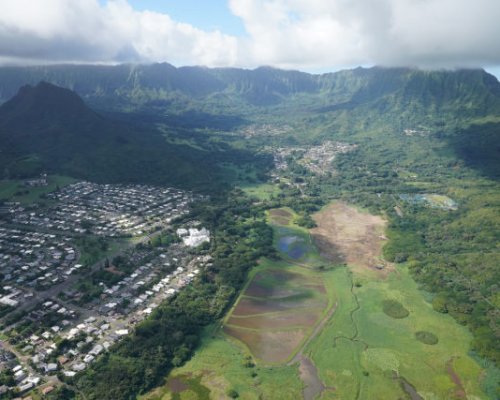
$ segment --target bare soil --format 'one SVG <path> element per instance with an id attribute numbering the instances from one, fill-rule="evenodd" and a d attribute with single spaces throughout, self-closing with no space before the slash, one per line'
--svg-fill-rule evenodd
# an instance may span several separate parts
<path id="1" fill-rule="evenodd" d="M 308 357 L 303 355 L 300 357 L 299 370 L 299 374 L 302 380 L 305 384 L 303 391 L 303 396 L 304 400 L 312 400 L 318 397 L 325 389 L 325 387 L 322 382 L 319 378 L 319 375 L 316 367 Z"/>
<path id="2" fill-rule="evenodd" d="M 236 338 L 247 345 L 250 350 L 255 357 L 267 363 L 281 363 L 286 361 L 303 340 L 305 335 L 305 330 L 300 329 L 267 331 L 265 330 L 257 331 L 235 328 L 236 327 L 224 326 L 224 332 Z"/>
<path id="3" fill-rule="evenodd" d="M 242 297 L 233 311 L 233 315 L 238 316 L 246 316 L 263 314 L 284 311 L 292 309 L 296 309 L 299 312 L 305 312 L 299 310 L 303 308 L 320 307 L 324 308 L 327 304 L 327 299 L 316 299 L 312 298 L 308 299 L 288 300 L 284 299 L 280 300 L 263 298 L 261 299 Z"/>
<path id="4" fill-rule="evenodd" d="M 314 325 L 320 316 L 323 309 L 319 308 L 306 309 L 308 310 L 303 309 L 300 313 L 295 312 L 274 314 L 251 317 L 237 317 L 233 315 L 228 319 L 227 324 L 233 326 L 254 329 L 268 329 L 287 328 L 296 326 L 297 327 L 309 327 Z"/>
<path id="5" fill-rule="evenodd" d="M 389 263 L 382 261 L 381 256 L 382 248 L 386 239 L 382 234 L 387 222 L 381 217 L 362 212 L 353 207 L 341 202 L 335 202 L 313 216 L 318 227 L 311 230 L 311 234 L 315 243 L 319 249 L 322 256 L 335 263 L 346 263 L 360 271 L 368 269 L 375 271 L 379 274 L 384 276 L 393 268 Z"/>
<path id="6" fill-rule="evenodd" d="M 181 377 L 173 377 L 168 380 L 168 387 L 172 393 L 180 393 L 190 388 L 189 387 L 189 386 L 183 382 Z"/>
<path id="7" fill-rule="evenodd" d="M 289 211 L 282 209 L 274 209 L 269 211 L 270 219 L 271 219 L 271 223 L 279 225 L 285 225 L 283 226 L 289 225 L 290 222 L 293 216 Z"/>
<path id="8" fill-rule="evenodd" d="M 284 362 L 290 358 L 304 339 L 306 334 L 319 320 L 328 304 L 328 300 L 325 295 L 326 289 L 320 278 L 287 271 L 270 269 L 260 272 L 255 275 L 226 321 L 223 329 L 225 333 L 237 339 L 246 345 L 255 357 L 265 362 L 274 363 Z"/>

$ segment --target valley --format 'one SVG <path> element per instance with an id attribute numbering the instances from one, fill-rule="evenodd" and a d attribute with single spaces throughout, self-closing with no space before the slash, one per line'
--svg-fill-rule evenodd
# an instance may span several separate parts
<path id="1" fill-rule="evenodd" d="M 482 368 L 466 352 L 471 335 L 451 319 L 433 310 L 408 274 L 407 268 L 391 266 L 383 270 L 373 268 L 371 259 L 365 257 L 381 256 L 380 247 L 371 253 L 369 245 L 363 258 L 356 247 L 345 248 L 345 243 L 380 240 L 380 233 L 373 229 L 373 221 L 383 231 L 384 220 L 341 203 L 334 203 L 316 215 L 318 226 L 310 232 L 329 231 L 335 225 L 342 235 L 321 236 L 323 249 L 329 241 L 329 255 L 349 260 L 347 264 L 339 264 L 334 260 L 320 259 L 319 253 L 311 247 L 300 257 L 292 257 L 294 263 L 285 262 L 291 255 L 278 246 L 283 233 L 275 228 L 276 242 L 283 261 L 264 261 L 252 271 L 246 288 L 220 327 L 213 326 L 196 355 L 184 366 L 173 371 L 164 389 L 157 389 L 143 398 L 148 400 L 182 398 L 189 393 L 192 398 L 217 398 L 234 390 L 240 398 L 319 399 L 409 398 L 413 399 L 436 398 L 487 398 L 478 383 L 483 373 Z M 271 224 L 279 220 L 281 226 L 290 224 L 293 216 L 288 210 L 275 210 L 269 212 Z M 390 300 L 409 312 L 404 315 L 394 314 L 383 305 Z M 323 295 L 329 303 L 315 315 L 313 302 Z M 438 333 L 435 343 L 420 339 L 418 332 Z M 343 226 L 357 214 L 358 228 L 346 231 Z M 301 309 L 307 313 L 309 330 L 303 333 Z M 284 306 L 293 295 L 294 311 L 290 314 Z M 302 380 L 300 385 L 290 385 L 290 375 Z M 265 297 L 266 302 L 257 307 L 246 301 L 250 298 L 261 303 Z M 294 342 L 289 340 L 293 335 L 308 339 Z M 184 382 L 180 387 L 171 386 L 173 381 Z M 305 295 L 304 290 L 312 290 L 315 294 Z M 296 281 L 303 294 L 293 286 Z M 271 391 L 268 384 L 275 380 Z M 315 265 L 319 260 L 327 264 Z M 321 285 L 313 279 L 320 279 Z"/>
<path id="2" fill-rule="evenodd" d="M 179 82 L 186 70 L 157 65 L 166 80 L 155 82 L 147 68 L 103 67 L 102 73 L 136 77 L 134 91 L 128 78 L 117 78 L 96 92 L 94 80 L 79 81 L 84 66 L 15 70 L 15 79 L 36 83 L 40 76 L 53 82 L 25 88 L 0 108 L 0 125 L 5 158 L 1 160 L 2 239 L 23 236 L 30 246 L 44 239 L 52 252 L 32 251 L 40 266 L 30 258 L 4 261 L 15 302 L 26 296 L 26 316 L 4 321 L 4 338 L 26 364 L 43 348 L 47 358 L 28 368 L 52 368 L 39 387 L 54 386 L 50 399 L 141 400 L 242 398 L 247 399 L 494 399 L 498 393 L 498 248 L 498 161 L 495 157 L 500 101 L 485 71 L 422 71 L 377 68 L 353 70 L 319 76 L 264 68 L 253 71 L 202 70 Z M 37 308 L 54 296 L 53 304 L 75 314 L 74 318 L 35 325 L 53 311 Z M 77 91 L 96 112 L 74 94 L 51 87 L 64 77 L 75 80 Z M 54 251 L 65 263 L 41 274 L 33 269 L 51 262 Z M 33 182 L 48 171 L 49 184 L 40 188 L 27 186 Z M 434 82 L 439 81 L 452 100 L 434 95 Z M 44 399 L 39 388 L 29 394 Z M 68 119 L 70 112 L 76 113 L 75 123 Z M 85 341 L 74 329 L 86 332 Z M 47 331 L 51 337 L 39 339 Z"/>

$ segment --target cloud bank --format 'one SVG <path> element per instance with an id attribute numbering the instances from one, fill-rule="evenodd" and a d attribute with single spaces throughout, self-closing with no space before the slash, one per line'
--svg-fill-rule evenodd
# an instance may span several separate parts
<path id="1" fill-rule="evenodd" d="M 110 0 L 103 6 L 96 0 L 0 0 L 0 61 L 25 62 L 136 62 L 173 61 L 179 64 L 227 65 L 236 64 L 237 39 L 217 31 L 206 32 L 184 23 L 172 20 L 168 15 L 147 11 L 137 12 L 124 0 Z"/>
<path id="2" fill-rule="evenodd" d="M 103 6 L 96 0 L 0 0 L 0 62 L 31 63 L 76 62 L 141 62 L 166 61 L 178 65 L 239 66 L 251 67 L 262 65 L 302 69 L 328 69 L 357 65 L 418 66 L 426 68 L 500 66 L 500 0 L 229 0 L 228 5 L 233 13 L 241 19 L 247 33 L 244 37 L 231 36 L 219 31 L 204 31 L 160 13 L 134 10 L 125 0 L 110 0 Z"/>

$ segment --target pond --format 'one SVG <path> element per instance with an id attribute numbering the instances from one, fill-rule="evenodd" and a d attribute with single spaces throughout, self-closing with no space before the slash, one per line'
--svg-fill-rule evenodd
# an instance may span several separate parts
<path id="1" fill-rule="evenodd" d="M 284 236 L 279 238 L 278 243 L 278 251 L 285 253 L 289 257 L 293 259 L 298 259 L 304 256 L 306 252 L 307 246 L 304 239 L 298 236 L 293 236 Z"/>

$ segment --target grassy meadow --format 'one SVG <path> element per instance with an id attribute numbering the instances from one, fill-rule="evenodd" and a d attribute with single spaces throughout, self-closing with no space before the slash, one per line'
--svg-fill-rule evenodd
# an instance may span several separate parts
<path id="1" fill-rule="evenodd" d="M 275 228 L 275 245 L 279 251 L 281 260 L 264 259 L 250 273 L 247 284 L 222 323 L 207 330 L 200 347 L 189 362 L 173 371 L 166 384 L 145 396 L 141 400 L 242 398 L 247 399 L 301 399 L 305 385 L 300 378 L 298 355 L 303 354 L 313 362 L 323 386 L 318 398 L 325 399 L 487 399 L 480 386 L 485 372 L 468 353 L 471 339 L 470 333 L 450 316 L 436 312 L 410 276 L 407 267 L 389 265 L 382 271 L 363 267 L 362 261 L 355 267 L 335 265 L 321 257 L 307 230 L 293 224 L 297 216 L 291 209 L 282 208 L 268 211 L 268 222 Z M 366 215 L 366 221 L 350 234 L 342 230 L 341 240 L 357 240 L 367 232 L 372 232 L 373 216 L 348 209 L 359 219 Z M 283 345 L 281 336 L 267 335 L 273 331 L 302 332 L 301 340 L 289 346 L 273 360 L 273 351 Z M 340 242 L 339 252 L 351 249 Z M 342 208 L 336 207 L 332 219 Z M 331 318 L 328 310 L 336 309 Z M 306 315 L 313 320 L 305 322 Z M 371 249 L 379 249 L 374 243 Z M 314 326 L 322 328 L 316 332 Z"/>
<path id="2" fill-rule="evenodd" d="M 39 187 L 31 187 L 25 186 L 22 180 L 4 180 L 0 181 L 0 201 L 5 201 L 6 200 L 14 202 L 19 202 L 22 204 L 29 204 L 42 201 L 48 201 L 43 199 L 43 196 L 54 191 L 57 187 L 61 188 L 77 181 L 75 179 L 70 177 L 55 175 L 51 175 L 47 177 L 48 186 Z"/>
<path id="3" fill-rule="evenodd" d="M 434 311 L 418 289 L 405 267 L 398 268 L 386 278 L 379 280 L 351 274 L 348 269 L 335 271 L 335 287 L 339 300 L 339 307 L 330 322 L 321 333 L 310 345 L 308 350 L 320 373 L 321 378 L 327 387 L 335 387 L 335 391 L 327 390 L 322 394 L 324 399 L 336 399 L 403 398 L 409 394 L 404 392 L 397 377 L 402 377 L 416 389 L 422 399 L 481 399 L 486 397 L 481 390 L 480 384 L 482 369 L 468 354 L 471 336 L 467 329 L 455 322 L 452 317 Z M 394 318 L 383 312 L 385 300 L 394 300 L 402 304 L 409 312 L 408 317 Z M 423 343 L 417 339 L 416 334 L 423 331 L 437 336 L 438 342 L 432 345 Z M 350 290 L 353 279 L 356 283 Z"/>

